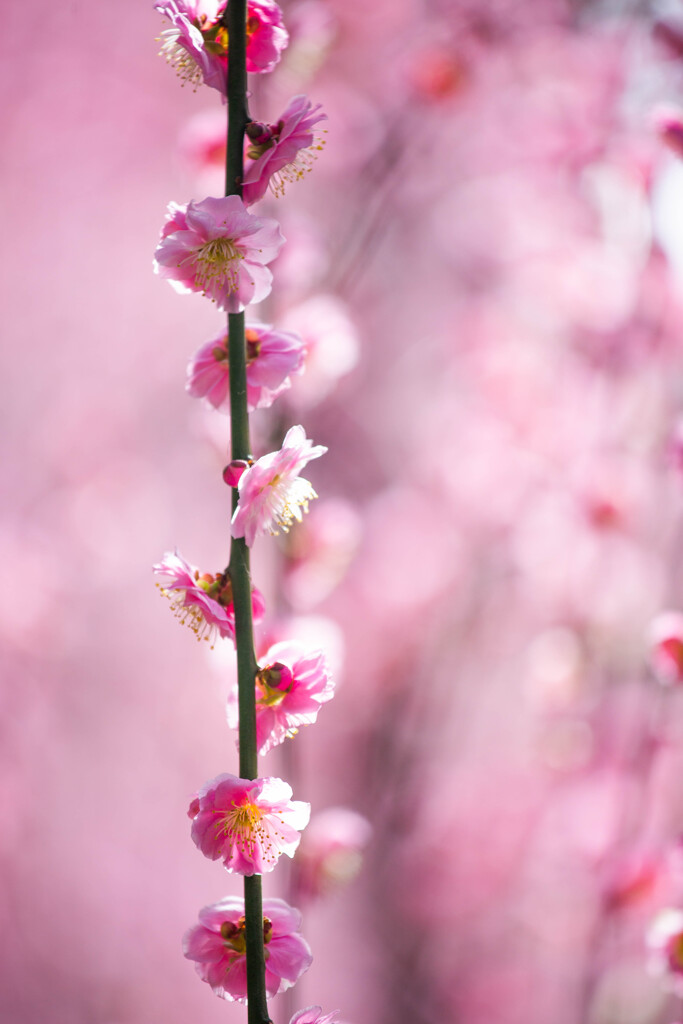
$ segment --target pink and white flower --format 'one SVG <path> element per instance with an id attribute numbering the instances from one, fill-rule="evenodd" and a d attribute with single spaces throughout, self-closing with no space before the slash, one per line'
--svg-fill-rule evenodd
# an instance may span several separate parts
<path id="1" fill-rule="evenodd" d="M 264 664 L 256 676 L 256 723 L 258 752 L 262 755 L 297 732 L 299 727 L 314 723 L 322 704 L 334 697 L 334 685 L 322 651 L 307 652 L 303 646 L 295 642 L 287 641 L 273 645 L 265 655 Z M 237 729 L 239 722 L 237 690 L 233 689 L 228 701 L 228 725 Z"/>
<path id="2" fill-rule="evenodd" d="M 195 968 L 201 979 L 209 984 L 216 995 L 227 1000 L 245 1003 L 247 999 L 244 899 L 230 895 L 215 904 L 203 908 L 199 914 L 199 923 L 188 929 L 183 938 L 183 953 L 186 958 L 195 962 Z M 266 964 L 265 977 L 266 991 L 270 997 L 289 989 L 310 966 L 313 960 L 309 945 L 300 934 L 301 914 L 282 899 L 263 899 L 263 930 Z"/>
<path id="3" fill-rule="evenodd" d="M 164 0 L 155 4 L 155 9 L 170 20 L 172 27 L 162 32 L 162 47 L 160 52 L 175 70 L 183 83 L 188 82 L 195 88 L 202 83 L 216 89 L 225 97 L 227 92 L 228 34 L 222 22 L 227 0 Z M 269 72 L 274 68 L 288 42 L 288 34 L 284 26 L 279 6 L 272 0 L 248 0 L 246 31 L 246 69 L 252 73 Z"/>
<path id="4" fill-rule="evenodd" d="M 277 534 L 280 527 L 286 533 L 294 520 L 302 521 L 302 510 L 307 511 L 309 501 L 318 497 L 309 481 L 298 475 L 308 462 L 323 455 L 328 449 L 322 445 L 313 447 L 301 425 L 291 427 L 285 436 L 281 450 L 264 455 L 245 471 L 239 481 L 239 503 L 232 520 L 232 537 L 244 537 L 250 547 L 257 536 L 266 533 Z"/>
<path id="5" fill-rule="evenodd" d="M 338 1024 L 337 1009 L 328 1014 L 323 1014 L 320 1006 L 315 1005 L 307 1007 L 295 1013 L 290 1020 L 290 1024 Z"/>
<path id="6" fill-rule="evenodd" d="M 218 635 L 234 640 L 235 634 L 234 607 L 230 579 L 226 572 L 219 574 L 201 573 L 177 553 L 166 553 L 161 562 L 152 566 L 155 573 L 165 581 L 157 584 L 163 596 L 170 598 L 172 610 L 181 623 L 188 625 L 199 640 L 204 639 L 213 645 Z M 261 621 L 265 612 L 265 603 L 260 591 L 252 588 L 252 606 L 254 621 Z"/>
<path id="7" fill-rule="evenodd" d="M 648 929 L 646 940 L 651 955 L 649 965 L 653 974 L 665 975 L 670 988 L 683 995 L 683 911 L 675 908 L 666 908 L 658 913 Z"/>
<path id="8" fill-rule="evenodd" d="M 303 372 L 304 363 L 303 341 L 294 333 L 275 329 L 269 325 L 254 323 L 246 327 L 247 360 L 246 375 L 247 383 L 247 400 L 249 412 L 259 408 L 268 408 L 280 394 L 291 386 L 290 375 Z M 229 412 L 229 355 L 227 334 L 223 333 L 200 347 L 188 365 L 186 389 L 192 397 L 205 397 L 218 411 Z"/>
<path id="9" fill-rule="evenodd" d="M 263 197 L 269 187 L 277 197 L 284 194 L 286 184 L 300 179 L 311 170 L 316 157 L 325 144 L 321 130 L 317 127 L 321 121 L 327 119 L 320 104 L 313 106 L 306 96 L 300 95 L 292 99 L 277 123 L 267 125 L 255 123 L 247 126 L 248 142 L 245 153 L 246 159 L 242 193 L 245 204 L 250 205 Z"/>
<path id="10" fill-rule="evenodd" d="M 227 870 L 246 875 L 258 874 L 272 870 L 282 854 L 292 857 L 300 841 L 300 831 L 307 825 L 310 815 L 310 804 L 300 801 L 293 801 L 291 787 L 279 778 L 247 780 L 228 774 L 221 774 L 206 784 L 192 801 L 188 813 L 192 819 L 191 836 L 196 845 L 205 856 L 213 860 L 222 859 Z"/>
<path id="11" fill-rule="evenodd" d="M 242 311 L 249 303 L 262 301 L 271 291 L 272 276 L 266 265 L 276 257 L 284 241 L 279 225 L 272 219 L 258 218 L 249 213 L 239 197 L 234 195 L 220 198 L 207 198 L 199 202 L 191 201 L 185 206 L 169 203 L 167 218 L 155 254 L 154 270 L 169 281 L 178 292 L 201 292 L 217 304 L 218 308 L 234 313 Z"/>

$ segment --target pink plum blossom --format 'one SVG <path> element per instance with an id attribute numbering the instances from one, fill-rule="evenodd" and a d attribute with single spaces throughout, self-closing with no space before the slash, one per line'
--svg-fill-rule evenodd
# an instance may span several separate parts
<path id="1" fill-rule="evenodd" d="M 290 1024 L 334 1024 L 338 1022 L 337 1009 L 328 1014 L 323 1014 L 321 1006 L 309 1006 L 295 1013 L 290 1020 Z"/>
<path id="2" fill-rule="evenodd" d="M 245 204 L 250 205 L 263 197 L 269 187 L 276 196 L 283 196 L 287 183 L 300 179 L 311 170 L 316 157 L 325 144 L 317 125 L 326 118 L 319 104 L 314 107 L 304 94 L 293 98 L 278 121 L 274 124 L 264 125 L 253 122 L 247 126 L 248 143 L 245 154 L 246 160 L 242 194 Z"/>
<path id="3" fill-rule="evenodd" d="M 287 573 L 284 583 L 285 594 L 294 608 L 310 608 L 321 602 L 334 590 L 344 577 L 359 547 L 362 535 L 362 520 L 357 510 L 343 499 L 331 498 L 316 503 L 300 528 L 296 531 L 287 547 Z"/>
<path id="4" fill-rule="evenodd" d="M 254 323 L 246 327 L 247 360 L 247 400 L 249 412 L 259 408 L 268 408 L 280 394 L 291 386 L 290 375 L 302 372 L 304 364 L 304 350 L 302 340 L 294 333 L 277 330 L 269 325 Z M 227 334 L 223 333 L 200 347 L 188 365 L 186 390 L 192 397 L 205 397 L 218 411 L 229 412 L 229 355 Z"/>
<path id="5" fill-rule="evenodd" d="M 185 207 L 171 202 L 155 255 L 154 271 L 169 280 L 178 292 L 198 291 L 210 298 L 220 308 L 232 313 L 242 311 L 248 304 L 260 301 L 270 293 L 272 276 L 266 265 L 276 257 L 284 241 L 278 224 L 272 219 L 260 219 L 249 213 L 239 197 L 234 195 L 220 198 L 207 198 L 198 202 L 190 201 Z"/>
<path id="6" fill-rule="evenodd" d="M 164 582 L 158 584 L 162 595 L 170 599 L 173 612 L 182 624 L 187 624 L 199 639 L 205 639 L 213 645 L 217 635 L 234 640 L 235 632 L 234 607 L 230 580 L 227 573 L 215 574 L 200 574 L 198 569 L 191 565 L 176 552 L 164 555 L 162 561 L 153 566 L 154 573 L 163 578 Z M 252 605 L 254 621 L 261 621 L 265 612 L 265 603 L 260 591 L 252 588 Z"/>
<path id="7" fill-rule="evenodd" d="M 326 616 L 318 614 L 288 615 L 281 618 L 270 617 L 264 627 L 259 630 L 256 649 L 257 662 L 263 664 L 270 648 L 276 644 L 288 641 L 296 642 L 308 650 L 324 650 L 326 662 L 334 679 L 339 680 L 343 675 L 345 659 L 345 648 L 344 633 L 336 622 Z"/>
<path id="8" fill-rule="evenodd" d="M 683 613 L 668 611 L 660 614 L 652 622 L 650 628 L 650 660 L 653 671 L 660 682 L 667 685 L 683 682 Z"/>
<path id="9" fill-rule="evenodd" d="M 683 995 L 683 911 L 675 908 L 666 908 L 656 915 L 647 932 L 646 941 L 651 954 L 650 967 L 654 974 L 665 975 L 668 979 L 670 987 Z"/>
<path id="10" fill-rule="evenodd" d="M 352 809 L 343 807 L 330 807 L 313 817 L 303 837 L 295 862 L 296 875 L 295 884 L 299 897 L 308 899 L 320 896 L 352 881 L 358 874 L 363 863 L 364 851 L 371 837 L 373 827 L 366 818 Z"/>
<path id="11" fill-rule="evenodd" d="M 332 294 L 318 294 L 289 310 L 283 320 L 283 326 L 298 333 L 303 339 L 305 350 L 306 374 L 297 382 L 292 394 L 292 399 L 301 405 L 310 406 L 320 402 L 336 385 L 339 379 L 349 373 L 359 361 L 360 344 L 358 335 L 349 315 L 347 306 Z"/>
<path id="12" fill-rule="evenodd" d="M 300 841 L 300 832 L 309 821 L 310 804 L 300 801 L 291 801 L 292 791 L 288 784 L 277 778 L 247 780 L 228 774 L 221 774 L 206 784 L 192 801 L 188 813 L 192 820 L 191 837 L 203 854 L 213 860 L 222 859 L 227 870 L 246 875 L 260 874 L 272 870 L 283 853 L 292 857 Z"/>
<path id="13" fill-rule="evenodd" d="M 263 73 L 271 71 L 280 60 L 281 54 L 288 44 L 288 32 L 284 26 L 280 7 L 272 0 L 248 0 L 247 15 L 247 73 Z"/>
<path id="14" fill-rule="evenodd" d="M 286 641 L 274 645 L 268 651 L 256 678 L 256 723 L 258 752 L 262 755 L 296 733 L 299 727 L 314 723 L 321 705 L 334 697 L 334 685 L 322 651 L 307 652 L 303 646 L 295 642 Z M 237 692 L 234 688 L 228 702 L 228 725 L 237 729 L 239 721 Z"/>
<path id="15" fill-rule="evenodd" d="M 215 904 L 203 908 L 199 914 L 199 924 L 192 926 L 183 936 L 183 953 L 186 958 L 195 962 L 195 967 L 201 979 L 209 984 L 216 995 L 224 999 L 247 1003 L 244 898 L 229 896 Z M 266 964 L 265 980 L 267 995 L 273 996 L 290 988 L 310 966 L 313 960 L 309 945 L 300 934 L 301 914 L 283 900 L 276 898 L 263 899 L 263 928 Z"/>
<path id="16" fill-rule="evenodd" d="M 155 9 L 171 21 L 172 27 L 163 31 L 161 53 L 175 70 L 183 83 L 188 82 L 195 88 L 203 82 L 226 96 L 227 86 L 228 35 L 222 19 L 226 4 L 225 0 L 164 0 L 155 4 Z M 270 72 L 280 60 L 281 53 L 288 43 L 288 34 L 283 24 L 280 8 L 273 0 L 248 0 L 246 30 L 247 40 L 246 65 L 248 73 Z"/>
<path id="17" fill-rule="evenodd" d="M 268 533 L 277 534 L 277 527 L 287 532 L 293 520 L 302 521 L 302 510 L 307 511 L 309 501 L 318 496 L 308 481 L 298 475 L 307 463 L 325 453 L 328 449 L 323 446 L 312 446 L 302 426 L 298 425 L 290 428 L 285 437 L 281 450 L 264 455 L 246 470 L 239 481 L 239 503 L 232 520 L 232 537 L 244 537 L 250 547 L 258 535 Z"/>

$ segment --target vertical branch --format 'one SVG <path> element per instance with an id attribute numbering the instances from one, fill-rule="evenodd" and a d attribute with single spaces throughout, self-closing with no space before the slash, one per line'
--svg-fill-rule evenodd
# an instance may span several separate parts
<path id="1" fill-rule="evenodd" d="M 257 665 L 254 651 L 249 550 L 243 538 L 231 540 L 229 569 L 235 612 L 235 639 L 237 662 L 239 702 L 239 777 L 251 779 L 258 777 L 256 735 L 255 680 Z M 246 0 L 229 0 L 223 18 L 228 33 L 229 47 L 227 90 L 228 114 L 226 164 L 226 195 L 241 195 L 245 125 L 248 121 L 246 58 Z M 269 1024 L 265 979 L 265 963 L 261 879 L 259 875 L 244 878 L 248 1024 Z M 243 313 L 228 314 L 231 428 L 231 459 L 248 459 L 251 455 L 247 404 L 245 323 Z M 233 511 L 237 502 L 237 491 L 233 495 Z"/>

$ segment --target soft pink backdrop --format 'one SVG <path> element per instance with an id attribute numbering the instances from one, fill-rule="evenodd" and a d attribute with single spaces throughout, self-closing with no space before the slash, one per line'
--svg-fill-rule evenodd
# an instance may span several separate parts
<path id="1" fill-rule="evenodd" d="M 341 804 L 363 812 L 375 826 L 364 869 L 352 884 L 305 908 L 304 929 L 316 959 L 289 1002 L 273 1002 L 274 1024 L 287 1024 L 291 1009 L 318 1002 L 351 1024 L 462 1022 L 466 1024 L 670 1024 L 677 1007 L 647 970 L 644 934 L 653 912 L 680 895 L 670 856 L 683 825 L 683 709 L 678 693 L 659 689 L 648 667 L 647 629 L 661 608 L 680 606 L 681 482 L 670 448 L 683 398 L 677 234 L 683 186 L 676 159 L 657 139 L 649 116 L 656 101 L 681 98 L 680 36 L 653 29 L 654 13 L 561 3 L 312 1 L 284 6 L 294 43 L 272 80 L 254 82 L 254 109 L 272 118 L 297 91 L 325 104 L 330 116 L 328 144 L 311 176 L 270 207 L 289 240 L 264 317 L 285 317 L 307 296 L 330 292 L 347 305 L 360 340 L 361 362 L 319 402 L 306 382 L 254 428 L 260 452 L 292 421 L 331 451 L 309 474 L 322 498 L 349 502 L 351 524 L 331 526 L 339 585 L 324 598 L 305 581 L 277 596 L 297 549 L 260 542 L 254 569 L 273 611 L 330 615 L 345 638 L 339 693 L 317 724 L 267 761 L 317 810 Z M 3 925 L 0 1018 L 10 1024 L 127 1024 L 244 1021 L 244 1010 L 218 1001 L 181 957 L 180 938 L 202 905 L 239 890 L 239 882 L 196 853 L 185 813 L 195 787 L 238 763 L 224 717 L 230 653 L 209 657 L 174 620 L 152 584 L 151 564 L 173 547 L 210 572 L 222 568 L 227 556 L 229 495 L 220 478 L 226 447 L 225 420 L 206 414 L 183 393 L 185 362 L 221 321 L 201 297 L 179 297 L 151 273 L 151 258 L 167 204 L 206 192 L 178 145 L 190 116 L 220 106 L 216 94 L 183 90 L 157 53 L 161 20 L 146 2 L 45 4 L 3 11 L 3 401 L 5 504 L 0 522 L 2 670 Z M 264 881 L 270 896 L 287 891 L 285 869 Z M 316 622 L 312 634 L 324 644 L 332 626 Z M 360 523 L 356 560 L 342 568 Z"/>

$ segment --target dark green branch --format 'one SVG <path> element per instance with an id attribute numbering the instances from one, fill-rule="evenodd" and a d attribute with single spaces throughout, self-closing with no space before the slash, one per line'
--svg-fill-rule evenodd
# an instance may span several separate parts
<path id="1" fill-rule="evenodd" d="M 249 550 L 244 540 L 232 538 L 229 567 L 235 613 L 235 640 L 238 672 L 240 777 L 251 779 L 258 777 L 256 736 L 255 677 L 257 666 L 254 650 Z M 245 125 L 248 121 L 246 58 L 246 0 L 229 0 L 223 17 L 228 34 L 228 114 L 226 168 L 226 195 L 241 195 Z M 256 875 L 244 878 L 248 1024 L 269 1024 L 266 989 L 261 877 Z M 251 457 L 246 382 L 246 347 L 244 313 L 228 314 L 231 421 L 231 458 L 245 460 Z M 233 511 L 238 500 L 236 490 L 233 494 Z"/>

